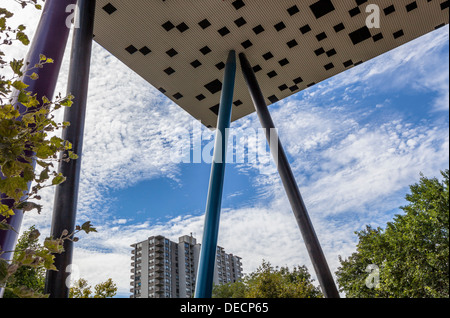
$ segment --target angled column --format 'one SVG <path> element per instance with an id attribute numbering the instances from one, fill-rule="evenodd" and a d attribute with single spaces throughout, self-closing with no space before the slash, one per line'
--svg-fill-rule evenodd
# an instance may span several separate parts
<path id="1" fill-rule="evenodd" d="M 312 263 L 325 297 L 330 298 L 339 298 L 339 294 L 330 271 L 326 260 L 305 206 L 295 179 L 283 148 L 279 139 L 272 119 L 266 103 L 252 68 L 245 55 L 242 52 L 239 56 L 243 74 L 255 107 L 258 116 L 262 126 L 265 130 L 266 135 L 273 158 L 277 164 L 277 168 L 299 227 Z"/>
<path id="2" fill-rule="evenodd" d="M 59 172 L 66 176 L 66 181 L 56 187 L 51 232 L 52 237 L 59 237 L 66 228 L 70 234 L 74 231 L 77 205 L 80 172 L 87 97 L 94 23 L 96 0 L 78 0 L 77 16 L 79 20 L 78 27 L 74 29 L 67 94 L 72 94 L 74 98 L 72 106 L 65 110 L 64 121 L 70 122 L 70 126 L 64 130 L 62 138 L 72 143 L 72 149 L 80 158 L 68 162 L 60 161 Z M 67 267 L 72 264 L 73 242 L 66 240 L 64 244 L 64 253 L 55 255 L 55 265 L 58 271 L 47 271 L 45 292 L 49 294 L 51 298 L 68 298 L 69 286 L 66 286 L 66 280 L 68 276 Z M 61 156 L 67 154 L 63 152 Z"/>
<path id="3" fill-rule="evenodd" d="M 236 56 L 235 51 L 230 51 L 226 65 L 221 98 L 213 159 L 206 207 L 204 228 L 200 256 L 195 291 L 195 298 L 212 298 L 212 293 L 216 254 L 222 197 L 224 179 L 227 138 L 227 130 L 230 126 L 236 71 Z"/>
<path id="4" fill-rule="evenodd" d="M 75 4 L 77 0 L 47 0 L 43 9 L 39 23 L 29 49 L 25 62 L 34 65 L 40 62 L 40 53 L 54 60 L 54 64 L 47 64 L 44 68 L 33 70 L 40 78 L 36 80 L 32 80 L 28 77 L 23 78 L 24 83 L 30 86 L 26 89 L 37 95 L 37 99 L 40 100 L 45 96 L 52 100 L 55 88 L 64 54 L 65 49 L 70 29 L 66 25 L 66 20 L 69 14 L 66 11 L 67 6 Z M 0 231 L 0 245 L 3 251 L 13 251 L 19 235 L 13 231 Z M 15 211 L 15 215 L 8 218 L 7 221 L 19 233 L 22 222 L 23 216 L 22 211 Z M 1 194 L 2 203 L 12 206 L 13 202 Z M 5 253 L 1 257 L 8 260 L 12 258 L 12 253 Z M 21 106 L 19 110 L 23 113 L 26 107 Z M 4 219 L 0 215 L 0 221 Z M 2 293 L 2 289 L 0 289 L 0 297 Z"/>

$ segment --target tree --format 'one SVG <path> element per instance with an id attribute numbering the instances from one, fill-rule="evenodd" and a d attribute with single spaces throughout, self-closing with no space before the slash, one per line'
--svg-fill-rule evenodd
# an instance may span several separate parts
<path id="1" fill-rule="evenodd" d="M 411 193 L 406 195 L 407 205 L 400 208 L 405 213 L 396 215 L 392 222 L 388 223 L 385 229 L 368 227 L 364 230 L 356 233 L 358 237 L 357 251 L 345 260 L 340 257 L 341 266 L 337 272 L 337 280 L 341 290 L 346 293 L 347 297 L 389 297 L 428 298 L 449 297 L 449 170 L 441 171 L 442 177 L 442 182 L 435 178 L 426 178 L 421 174 L 420 182 L 410 186 Z"/>
<path id="2" fill-rule="evenodd" d="M 295 266 L 291 272 L 288 267 L 275 268 L 268 262 L 263 261 L 261 266 L 254 272 L 247 276 L 241 281 L 234 283 L 214 287 L 213 294 L 214 298 L 321 298 L 322 294 L 319 288 L 314 286 L 312 282 L 311 276 L 305 266 Z"/>
<path id="3" fill-rule="evenodd" d="M 12 291 L 17 288 L 25 287 L 37 294 L 44 294 L 45 280 L 45 268 L 42 263 L 35 266 L 20 266 L 13 274 L 8 282 L 4 297 L 5 298 L 15 298 L 19 297 Z M 18 262 L 22 254 L 21 251 L 28 251 L 29 254 L 32 251 L 40 251 L 44 248 L 38 241 L 38 232 L 34 225 L 21 235 L 16 246 L 16 251 L 13 257 L 14 262 Z"/>
<path id="4" fill-rule="evenodd" d="M 92 294 L 91 287 L 85 279 L 80 278 L 80 279 L 76 281 L 70 289 L 69 298 L 110 298 L 115 296 L 117 291 L 117 287 L 110 277 L 106 282 L 102 282 L 94 286 L 95 294 L 91 297 Z"/>
<path id="5" fill-rule="evenodd" d="M 41 200 L 40 191 L 44 188 L 58 185 L 65 181 L 65 177 L 56 171 L 55 163 L 77 159 L 77 155 L 70 151 L 72 147 L 71 143 L 58 137 L 56 132 L 69 126 L 68 122 L 59 123 L 55 122 L 54 112 L 63 107 L 70 107 L 74 97 L 70 95 L 65 97 L 60 94 L 52 101 L 45 96 L 39 99 L 36 94 L 27 91 L 28 85 L 24 83 L 24 79 L 39 80 L 39 75 L 34 71 L 54 61 L 50 58 L 41 54 L 39 63 L 30 66 L 22 59 L 6 61 L 2 49 L 2 45 L 11 45 L 16 42 L 28 46 L 30 42 L 25 32 L 26 28 L 23 24 L 14 28 L 8 25 L 8 20 L 13 16 L 12 12 L 0 7 L 0 71 L 9 68 L 12 73 L 11 78 L 0 73 L 0 192 L 2 196 L 0 203 L 0 231 L 18 231 L 7 223 L 7 219 L 18 211 L 27 212 L 33 210 L 41 211 L 42 205 L 29 200 Z M 27 267 L 24 271 L 33 269 L 37 271 L 41 270 L 41 266 L 48 270 L 56 270 L 54 263 L 54 254 L 64 252 L 63 244 L 65 240 L 77 241 L 75 234 L 81 231 L 88 233 L 96 231 L 89 221 L 80 226 L 76 226 L 76 230 L 72 234 L 65 230 L 59 238 L 48 237 L 44 240 L 42 248 L 17 248 L 13 251 L 4 251 L 0 245 L 0 288 L 8 286 L 16 275 L 23 266 Z M 47 296 L 26 285 L 5 288 L 19 297 L 43 297 Z M 13 0 L 23 7 L 32 4 L 36 9 L 41 10 L 40 0 Z M 7 253 L 14 253 L 14 259 L 10 262 L 1 256 Z M 66 150 L 68 154 L 58 160 L 58 154 Z M 41 234 L 35 228 L 32 232 L 37 238 Z M 35 169 L 35 165 L 40 168 L 39 173 Z M 15 282 L 20 281 L 16 276 Z"/>

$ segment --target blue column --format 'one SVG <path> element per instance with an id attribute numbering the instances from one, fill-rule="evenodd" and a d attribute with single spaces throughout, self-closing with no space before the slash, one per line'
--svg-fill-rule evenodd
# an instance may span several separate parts
<path id="1" fill-rule="evenodd" d="M 219 111 L 215 145 L 208 194 L 205 217 L 204 229 L 196 282 L 195 294 L 195 298 L 212 298 L 212 293 L 216 254 L 220 216 L 224 177 L 227 140 L 227 130 L 230 126 L 236 71 L 236 55 L 235 51 L 230 51 L 226 65 Z"/>

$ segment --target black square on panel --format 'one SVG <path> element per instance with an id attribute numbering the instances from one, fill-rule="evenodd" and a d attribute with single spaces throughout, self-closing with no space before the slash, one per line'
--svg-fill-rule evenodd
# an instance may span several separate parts
<path id="1" fill-rule="evenodd" d="M 247 23 L 246 20 L 242 17 L 234 21 L 235 24 L 239 27 L 240 27 L 246 24 Z"/>
<path id="2" fill-rule="evenodd" d="M 202 29 L 205 29 L 209 27 L 210 25 L 211 27 L 211 22 L 210 24 L 209 20 L 205 19 L 203 20 L 198 23 Z"/>
<path id="3" fill-rule="evenodd" d="M 197 68 L 203 64 L 198 60 L 196 60 L 190 63 L 194 68 Z"/>
<path id="4" fill-rule="evenodd" d="M 171 75 L 171 74 L 175 73 L 175 70 L 172 68 L 170 67 L 164 70 L 164 71 L 167 75 Z"/>
<path id="5" fill-rule="evenodd" d="M 162 87 L 158 88 L 159 91 L 164 94 L 165 92 L 166 94 L 166 90 L 163 88 Z"/>
<path id="6" fill-rule="evenodd" d="M 234 9 L 238 10 L 246 5 L 245 4 L 242 0 L 237 0 L 232 3 L 232 5 L 236 8 Z"/>
<path id="7" fill-rule="evenodd" d="M 265 60 L 268 60 L 274 57 L 272 53 L 270 52 L 268 52 L 264 54 L 263 57 Z"/>
<path id="8" fill-rule="evenodd" d="M 325 32 L 323 32 L 317 35 L 316 36 L 317 40 L 320 41 L 321 41 L 327 38 L 327 36 Z"/>
<path id="9" fill-rule="evenodd" d="M 370 31 L 367 26 L 365 26 L 349 34 L 350 37 L 354 45 L 355 45 L 368 39 L 371 38 L 371 34 Z"/>
<path id="10" fill-rule="evenodd" d="M 320 0 L 310 6 L 310 8 L 317 19 L 335 10 L 335 8 L 331 1 L 332 0 Z"/>
<path id="11" fill-rule="evenodd" d="M 252 46 L 254 44 L 249 40 L 247 40 L 241 43 L 241 45 L 242 45 L 244 49 L 246 49 Z"/>
<path id="12" fill-rule="evenodd" d="M 352 18 L 353 17 L 361 13 L 360 8 L 358 7 L 356 7 L 350 10 L 349 9 L 349 14 Z"/>
<path id="13" fill-rule="evenodd" d="M 278 87 L 280 91 L 284 91 L 284 90 L 288 89 L 288 86 L 285 84 L 282 85 Z"/>
<path id="14" fill-rule="evenodd" d="M 209 91 L 213 94 L 214 94 L 222 90 L 222 82 L 219 80 L 217 79 L 203 86 Z"/>
<path id="15" fill-rule="evenodd" d="M 173 48 L 171 49 L 167 51 L 166 50 L 166 54 L 170 56 L 171 57 L 173 57 L 179 53 L 174 49 Z"/>
<path id="16" fill-rule="evenodd" d="M 113 13 L 117 10 L 111 3 L 109 3 L 103 7 L 103 10 L 109 14 L 111 15 Z"/>
<path id="17" fill-rule="evenodd" d="M 386 16 L 394 12 L 395 12 L 395 8 L 394 5 L 392 5 L 390 6 L 383 9 L 383 10 Z"/>
<path id="18" fill-rule="evenodd" d="M 183 96 L 181 93 L 177 93 L 172 96 L 177 100 L 181 99 Z"/>
<path id="19" fill-rule="evenodd" d="M 356 0 L 356 3 L 358 6 L 363 4 L 367 2 L 369 0 Z"/>
<path id="20" fill-rule="evenodd" d="M 238 100 L 232 103 L 237 107 L 243 104 L 244 103 L 240 100 Z"/>
<path id="21" fill-rule="evenodd" d="M 311 31 L 311 27 L 307 24 L 306 25 L 300 28 L 300 30 L 302 33 L 303 34 L 307 33 L 307 32 Z"/>
<path id="22" fill-rule="evenodd" d="M 396 39 L 404 35 L 404 31 L 402 30 L 400 30 L 398 31 L 394 33 L 393 32 L 394 39 Z"/>
<path id="23" fill-rule="evenodd" d="M 335 49 L 332 49 L 326 52 L 326 53 L 328 57 L 330 57 L 336 55 L 337 53 Z"/>
<path id="24" fill-rule="evenodd" d="M 221 63 L 218 63 L 214 66 L 219 70 L 221 70 L 225 68 L 225 63 L 223 62 L 219 62 Z"/>
<path id="25" fill-rule="evenodd" d="M 186 25 L 187 24 L 183 22 L 175 27 L 182 33 L 189 29 L 190 28 Z"/>
<path id="26" fill-rule="evenodd" d="M 220 105 L 218 104 L 210 108 L 211 111 L 218 116 L 220 107 Z"/>
<path id="27" fill-rule="evenodd" d="M 323 67 L 327 70 L 331 70 L 330 69 L 334 68 L 334 64 L 332 63 L 330 63 L 326 65 Z"/>
<path id="28" fill-rule="evenodd" d="M 285 66 L 285 65 L 289 64 L 289 60 L 286 58 L 281 60 L 280 59 L 279 63 L 281 66 Z"/>
<path id="29" fill-rule="evenodd" d="M 353 61 L 351 60 L 349 60 L 345 62 L 342 64 L 346 67 L 352 66 L 353 65 Z"/>
<path id="30" fill-rule="evenodd" d="M 230 30 L 226 27 L 224 27 L 218 30 L 218 31 L 221 36 L 224 36 L 230 33 Z"/>
<path id="31" fill-rule="evenodd" d="M 299 83 L 303 82 L 303 79 L 300 77 L 297 78 L 292 81 L 296 84 L 300 84 Z"/>
<path id="32" fill-rule="evenodd" d="M 407 5 L 406 4 L 406 8 L 407 12 L 409 12 L 413 10 L 418 8 L 417 3 L 418 2 L 414 1 L 413 2 Z"/>
<path id="33" fill-rule="evenodd" d="M 334 26 L 334 28 L 335 32 L 337 33 L 345 29 L 345 27 L 343 23 L 340 23 Z"/>
<path id="34" fill-rule="evenodd" d="M 175 25 L 170 21 L 165 22 L 167 23 L 162 24 L 162 27 L 167 31 L 169 31 L 173 29 L 174 27 L 175 29 Z"/>
<path id="35" fill-rule="evenodd" d="M 203 94 L 199 94 L 201 95 L 196 96 L 196 99 L 200 101 L 204 100 L 206 98 Z"/>
<path id="36" fill-rule="evenodd" d="M 139 50 L 144 56 L 152 52 L 151 51 L 147 46 L 145 46 L 140 49 Z"/>
<path id="37" fill-rule="evenodd" d="M 298 45 L 298 42 L 294 39 L 288 42 L 287 43 L 288 47 L 291 48 L 292 48 Z"/>
<path id="38" fill-rule="evenodd" d="M 300 11 L 296 5 L 293 6 L 288 9 L 287 8 L 288 13 L 292 16 Z"/>
<path id="39" fill-rule="evenodd" d="M 325 53 L 324 47 L 323 49 L 322 47 L 318 49 L 313 52 L 317 55 L 315 56 L 319 56 Z"/>
<path id="40" fill-rule="evenodd" d="M 440 6 L 441 8 L 441 10 L 445 10 L 445 9 L 449 8 L 449 2 L 450 4 L 449 0 L 442 2 Z"/>
<path id="41" fill-rule="evenodd" d="M 383 39 L 383 35 L 381 32 L 377 34 L 372 37 L 373 41 L 376 42 L 382 39 Z"/>
<path id="42" fill-rule="evenodd" d="M 131 45 L 126 48 L 125 49 L 128 53 L 133 54 L 137 51 L 138 51 L 137 48 L 132 45 Z"/>
<path id="43" fill-rule="evenodd" d="M 282 22 L 280 22 L 275 25 L 274 26 L 275 28 L 278 32 L 286 28 L 286 25 Z"/>
<path id="44" fill-rule="evenodd" d="M 267 72 L 267 76 L 270 78 L 276 77 L 278 75 L 276 71 L 272 71 L 268 73 Z"/>
<path id="45" fill-rule="evenodd" d="M 279 100 L 276 95 L 271 95 L 273 96 L 269 96 L 268 99 L 271 103 L 275 103 L 279 101 Z"/>
<path id="46" fill-rule="evenodd" d="M 255 27 L 254 26 L 253 30 L 256 35 L 257 35 L 265 31 L 265 30 L 262 25 L 259 25 Z"/>
<path id="47" fill-rule="evenodd" d="M 201 47 L 200 52 L 204 55 L 206 55 L 211 52 L 211 49 L 207 46 L 206 46 L 202 48 Z"/>
<path id="48" fill-rule="evenodd" d="M 293 92 L 299 89 L 300 88 L 296 85 L 292 85 L 294 86 L 289 87 L 290 91 Z"/>
<path id="49" fill-rule="evenodd" d="M 256 73 L 262 70 L 261 66 L 259 65 L 257 65 L 252 68 L 254 72 L 255 73 Z"/>

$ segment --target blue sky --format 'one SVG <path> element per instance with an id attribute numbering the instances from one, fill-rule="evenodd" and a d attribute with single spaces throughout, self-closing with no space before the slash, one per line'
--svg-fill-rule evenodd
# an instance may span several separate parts
<path id="1" fill-rule="evenodd" d="M 332 271 L 339 267 L 338 256 L 348 257 L 355 249 L 356 239 L 354 232 L 363 229 L 365 225 L 384 226 L 400 209 L 409 185 L 418 181 L 420 172 L 430 177 L 439 176 L 439 171 L 449 167 L 449 27 L 445 26 L 403 46 L 299 93 L 270 107 L 271 112 Z M 130 245 L 153 235 L 162 234 L 174 240 L 192 232 L 201 240 L 210 164 L 177 164 L 170 161 L 170 150 L 180 146 L 179 134 L 184 128 L 193 126 L 192 118 L 95 43 L 93 51 L 79 202 L 78 221 L 92 220 L 100 232 L 80 238 L 73 260 L 79 269 L 79 275 L 94 284 L 112 277 L 119 287 L 119 297 L 129 297 Z M 243 257 L 244 271 L 251 272 L 265 259 L 278 266 L 306 265 L 312 270 L 302 239 L 277 173 L 272 167 L 262 172 L 257 166 L 250 164 L 228 164 L 226 172 L 219 242 L 227 251 Z M 43 194 L 45 206 L 41 215 L 28 214 L 24 221 L 23 229 L 36 224 L 44 234 L 49 231 L 54 192 L 50 190 Z M 257 117 L 253 114 L 231 124 L 239 132 L 259 128 Z M 34 32 L 38 17 L 34 10 L 19 11 L 18 24 L 26 21 L 30 32 Z M 56 92 L 65 92 L 68 66 L 68 54 L 66 54 Z M 25 54 L 27 48 L 15 47 L 8 52 L 9 57 Z M 213 133 L 203 128 L 203 137 L 210 138 Z"/>

